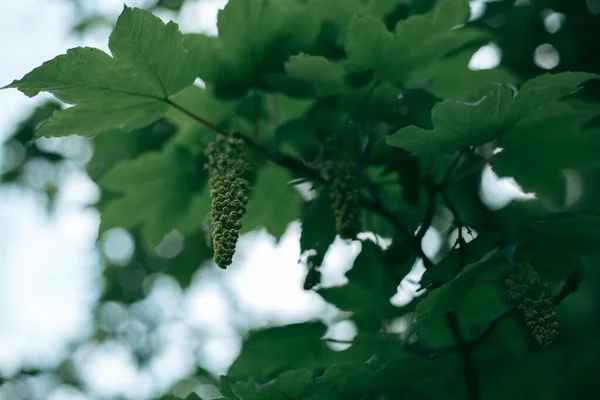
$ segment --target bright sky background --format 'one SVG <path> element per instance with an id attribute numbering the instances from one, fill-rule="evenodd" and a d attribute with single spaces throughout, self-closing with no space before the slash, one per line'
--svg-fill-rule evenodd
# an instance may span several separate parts
<path id="1" fill-rule="evenodd" d="M 330 336 L 348 340 L 355 332 L 351 323 L 332 323 L 338 312 L 314 294 L 301 289 L 305 269 L 299 262 L 299 224 L 293 224 L 279 244 L 263 232 L 250 233 L 241 240 L 235 264 L 225 274 L 216 268 L 203 269 L 189 290 L 182 292 L 177 283 L 167 278 L 155 283 L 147 300 L 130 308 L 110 303 L 104 310 L 108 324 L 135 323 L 137 315 L 149 307 L 162 319 L 156 332 L 147 332 L 140 325 L 140 337 L 162 343 L 162 352 L 143 370 L 137 370 L 130 351 L 132 343 L 108 342 L 101 345 L 90 344 L 77 349 L 75 359 L 92 397 L 86 397 L 71 388 L 50 386 L 51 393 L 39 397 L 52 400 L 78 400 L 124 396 L 131 399 L 146 399 L 195 369 L 197 359 L 215 373 L 223 373 L 239 351 L 240 342 L 235 326 L 259 326 L 272 322 L 283 323 L 306 320 L 318 315 L 331 323 Z M 6 187 L 0 190 L 0 360 L 0 375 L 9 376 L 24 367 L 54 366 L 66 356 L 69 344 L 90 334 L 93 322 L 91 311 L 100 293 L 100 268 L 95 246 L 99 214 L 84 207 L 94 202 L 98 195 L 96 188 L 76 164 L 65 175 L 58 198 L 56 215 L 49 217 L 45 214 L 45 199 L 33 193 Z M 0 86 L 21 77 L 35 67 L 72 47 L 83 45 L 97 47 L 107 51 L 108 30 L 101 30 L 81 38 L 69 35 L 69 28 L 76 23 L 75 9 L 70 2 L 62 0 L 0 0 Z M 6 138 L 33 107 L 50 97 L 44 94 L 32 100 L 13 89 L 0 91 L 0 139 Z M 216 15 L 226 0 L 206 0 L 187 5 L 178 21 L 183 31 L 216 32 Z M 344 283 L 343 275 L 360 249 L 360 245 L 337 242 L 327 255 L 323 269 L 323 283 L 328 286 Z M 506 204 L 519 190 L 508 180 L 499 180 L 488 168 L 483 182 L 485 197 L 497 207 Z M 121 0 L 83 1 L 86 11 L 103 13 L 114 21 L 124 7 Z M 478 68 L 498 62 L 498 53 L 491 47 L 482 51 L 472 66 Z M 434 230 L 426 235 L 427 253 L 433 254 L 439 245 L 439 237 Z M 190 353 L 190 344 L 198 340 L 195 332 L 202 332 L 198 354 Z M 18 398 L 12 393 L 0 392 L 0 400 Z M 129 0 L 128 6 L 143 6 L 147 1 Z M 164 13 L 159 16 L 166 20 L 173 19 L 173 14 Z M 244 320 L 232 320 L 241 311 Z M 474 6 L 473 13 L 481 12 L 481 6 Z M 417 266 L 414 274 L 417 278 L 422 269 Z M 406 301 L 407 297 L 399 295 L 396 301 Z"/>

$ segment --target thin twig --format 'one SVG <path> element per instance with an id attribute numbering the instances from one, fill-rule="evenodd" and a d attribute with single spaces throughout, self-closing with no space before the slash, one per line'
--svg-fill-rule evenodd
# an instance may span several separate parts
<path id="1" fill-rule="evenodd" d="M 461 151 L 449 167 L 442 181 L 438 186 L 440 191 L 442 191 L 447 187 L 450 182 L 455 170 L 458 165 L 460 160 L 462 157 L 463 153 Z"/>
<path id="2" fill-rule="evenodd" d="M 464 223 L 454 205 L 443 189 L 440 193 L 442 199 L 452 214 L 453 214 L 454 222 L 458 230 L 458 237 L 454 247 L 455 249 L 458 245 L 459 257 L 459 264 L 457 269 L 455 275 L 462 270 L 466 264 L 467 256 L 466 245 L 466 241 L 464 238 L 463 227 L 466 228 L 468 234 L 474 239 L 473 233 L 470 227 Z"/>
<path id="3" fill-rule="evenodd" d="M 434 265 L 430 258 L 423 251 L 420 240 L 417 239 L 405 225 L 401 223 L 399 219 L 387 208 L 382 204 L 371 198 L 361 195 L 360 199 L 360 203 L 367 208 L 385 218 L 409 244 L 414 252 L 421 258 L 425 268 L 429 268 Z"/>
<path id="4" fill-rule="evenodd" d="M 207 120 L 195 114 L 183 107 L 169 99 L 165 99 L 166 103 L 171 106 L 183 113 L 197 122 L 214 131 L 222 134 L 229 137 L 229 133 Z"/>
<path id="5" fill-rule="evenodd" d="M 456 346 L 460 354 L 463 366 L 463 376 L 465 380 L 468 400 L 477 400 L 480 398 L 479 391 L 479 384 L 473 354 L 473 345 L 469 341 L 465 340 L 460 328 L 456 314 L 449 312 L 446 315 L 446 320 L 447 324 L 456 344 Z"/>
<path id="6" fill-rule="evenodd" d="M 450 211 L 453 215 L 457 225 L 461 227 L 465 227 L 467 231 L 468 234 L 473 238 L 474 238 L 473 233 L 469 226 L 465 224 L 461 217 L 460 216 L 456 208 L 448 196 L 444 191 L 441 191 L 440 194 L 444 202 Z"/>
<path id="7" fill-rule="evenodd" d="M 493 164 L 500 156 L 503 152 L 498 152 L 479 163 L 465 171 L 455 176 L 450 182 L 457 182 L 462 180 L 469 176 L 478 172 L 482 170 L 485 166 Z"/>
<path id="8" fill-rule="evenodd" d="M 473 345 L 479 344 L 485 341 L 491 334 L 498 324 L 512 314 L 517 308 L 516 304 L 512 303 L 500 312 L 490 320 L 478 334 L 471 338 L 469 342 Z"/>
<path id="9" fill-rule="evenodd" d="M 461 352 L 461 346 L 467 345 L 471 350 L 485 341 L 493 332 L 500 323 L 517 311 L 517 304 L 511 303 L 505 308 L 489 320 L 485 326 L 475 335 L 469 339 L 462 337 L 462 341 L 453 345 L 441 346 L 433 348 L 424 347 L 417 343 L 405 344 L 405 341 L 399 337 L 389 337 L 389 341 L 393 343 L 403 344 L 402 348 L 406 351 L 422 357 L 433 359 L 443 354 Z M 577 291 L 581 278 L 580 273 L 577 271 L 568 277 L 558 294 L 553 296 L 553 302 L 556 307 L 569 295 Z M 362 338 L 353 340 L 340 340 L 329 338 L 323 339 L 333 343 L 348 344 L 352 344 L 361 341 L 361 342 L 370 341 L 366 338 Z M 381 342 L 381 338 L 375 338 L 369 342 Z M 449 325 L 452 322 L 448 321 Z"/>
<path id="10" fill-rule="evenodd" d="M 385 218 L 399 233 L 401 237 L 409 243 L 412 249 L 418 256 L 422 260 L 423 264 L 426 269 L 431 267 L 434 264 L 424 252 L 422 246 L 422 238 L 418 238 L 397 218 L 385 205 L 383 200 L 380 195 L 377 185 L 370 180 L 363 167 L 363 173 L 361 177 L 363 181 L 366 185 L 369 192 L 370 198 L 367 198 L 361 195 L 360 199 L 360 203 L 374 212 Z M 371 97 L 376 89 L 382 82 L 377 79 L 371 85 L 359 103 L 359 107 L 356 111 L 356 116 L 362 116 Z M 361 163 L 366 163 L 368 158 L 370 147 L 370 142 L 367 138 L 367 142 L 364 151 L 361 155 Z"/>
<path id="11" fill-rule="evenodd" d="M 425 235 L 431 226 L 435 213 L 435 209 L 437 194 L 437 190 L 428 177 L 425 181 L 425 185 L 428 195 L 428 199 L 427 208 L 425 216 L 424 221 L 418 232 L 416 236 L 418 241 L 421 243 Z"/>
<path id="12" fill-rule="evenodd" d="M 580 273 L 577 269 L 568 277 L 558 293 L 553 297 L 553 302 L 555 306 L 559 305 L 566 297 L 573 293 L 577 291 L 581 282 L 582 278 Z"/>

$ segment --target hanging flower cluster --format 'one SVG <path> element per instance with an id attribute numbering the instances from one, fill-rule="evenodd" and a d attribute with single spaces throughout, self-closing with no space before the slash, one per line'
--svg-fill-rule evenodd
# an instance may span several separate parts
<path id="1" fill-rule="evenodd" d="M 214 261 L 223 270 L 231 264 L 241 228 L 241 219 L 245 213 L 248 200 L 247 194 L 249 182 L 244 176 L 249 168 L 244 148 L 245 144 L 242 139 L 218 135 L 215 142 L 208 145 L 205 152 L 209 160 L 208 167 L 210 171 L 211 203 L 211 229 L 214 252 Z"/>
<path id="2" fill-rule="evenodd" d="M 547 347 L 557 340 L 559 332 L 559 326 L 550 291 L 549 292 L 547 283 L 542 283 L 536 271 L 530 265 L 518 265 L 515 271 L 505 279 L 505 284 L 510 300 L 517 304 L 518 309 L 524 317 L 526 325 L 539 345 L 543 348 Z"/>
<path id="3" fill-rule="evenodd" d="M 328 135 L 322 139 L 321 148 L 320 160 L 322 167 L 322 172 L 325 179 L 329 186 L 332 208 L 334 212 L 337 232 L 342 239 L 355 239 L 360 230 L 359 211 L 359 172 L 358 168 L 357 157 L 352 150 L 347 148 L 348 144 L 344 144 L 340 138 L 335 135 Z"/>

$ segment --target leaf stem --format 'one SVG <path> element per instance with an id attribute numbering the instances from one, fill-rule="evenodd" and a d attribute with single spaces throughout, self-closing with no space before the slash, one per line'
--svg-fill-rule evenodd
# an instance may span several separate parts
<path id="1" fill-rule="evenodd" d="M 497 152 L 491 156 L 467 170 L 455 176 L 450 182 L 457 182 L 462 180 L 469 176 L 482 170 L 485 166 L 493 164 L 500 156 L 503 152 Z"/>

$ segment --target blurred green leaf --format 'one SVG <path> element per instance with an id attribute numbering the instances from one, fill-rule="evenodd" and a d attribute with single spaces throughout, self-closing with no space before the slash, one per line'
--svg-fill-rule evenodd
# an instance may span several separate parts
<path id="1" fill-rule="evenodd" d="M 159 244 L 165 235 L 177 227 L 190 205 L 192 195 L 204 185 L 207 179 L 207 174 L 196 166 L 192 159 L 186 158 L 184 153 L 173 151 L 167 152 L 152 152 L 144 154 L 134 160 L 121 162 L 101 177 L 99 184 L 103 189 L 122 194 L 120 198 L 115 199 L 102 208 L 102 218 L 100 226 L 100 232 L 116 226 L 132 228 L 143 224 L 142 236 L 146 245 L 151 248 Z"/>
<path id="2" fill-rule="evenodd" d="M 198 75 L 206 82 L 213 84 L 220 97 L 240 97 L 250 87 L 258 83 L 260 74 L 282 72 L 284 63 L 290 55 L 308 50 L 313 46 L 319 30 L 319 21 L 314 13 L 315 9 L 295 0 L 284 0 L 275 2 L 263 0 L 231 0 L 218 15 L 219 38 L 209 38 L 200 34 L 189 35 L 186 39 L 186 48 L 198 50 L 196 61 Z"/>
<path id="3" fill-rule="evenodd" d="M 290 57 L 290 59 L 285 65 L 285 70 L 288 76 L 301 80 L 311 87 L 317 98 L 320 97 L 335 95 L 347 90 L 343 78 L 343 70 L 341 66 L 333 63 L 322 57 L 301 54 Z"/>
<path id="4" fill-rule="evenodd" d="M 292 222 L 299 217 L 301 205 L 303 201 L 298 192 L 291 186 L 290 181 L 291 177 L 285 170 L 272 166 L 262 167 L 258 172 L 254 184 L 251 189 L 246 213 L 242 219 L 242 233 L 248 232 L 256 229 L 260 227 L 265 227 L 269 233 L 279 239 L 287 229 L 288 224 Z"/>
<path id="5" fill-rule="evenodd" d="M 427 14 L 412 16 L 396 25 L 393 33 L 388 31 L 383 21 L 373 16 L 357 16 L 351 22 L 346 42 L 346 50 L 348 55 L 347 66 L 348 70 L 355 72 L 373 70 L 380 79 L 396 83 L 406 82 L 413 72 L 442 57 L 453 50 L 467 43 L 484 38 L 485 33 L 466 28 L 452 29 L 456 26 L 465 22 L 469 14 L 468 2 L 463 0 L 440 0 L 434 10 Z"/>

